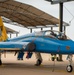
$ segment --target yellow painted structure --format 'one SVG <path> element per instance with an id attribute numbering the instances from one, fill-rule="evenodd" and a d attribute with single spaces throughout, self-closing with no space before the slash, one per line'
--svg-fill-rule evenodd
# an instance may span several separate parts
<path id="1" fill-rule="evenodd" d="M 0 41 L 6 41 L 8 37 L 7 36 L 6 30 L 3 23 L 1 16 L 0 18 Z"/>

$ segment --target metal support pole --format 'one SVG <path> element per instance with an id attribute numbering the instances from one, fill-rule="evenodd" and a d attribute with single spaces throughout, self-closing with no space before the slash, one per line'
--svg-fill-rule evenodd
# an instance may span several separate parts
<path id="1" fill-rule="evenodd" d="M 32 33 L 32 29 L 30 29 L 30 33 Z"/>
<path id="2" fill-rule="evenodd" d="M 41 28 L 41 32 L 43 29 L 44 28 Z"/>
<path id="3" fill-rule="evenodd" d="M 59 27 L 59 31 L 62 32 L 63 30 L 63 3 L 58 4 L 60 5 L 60 18 Z"/>
<path id="4" fill-rule="evenodd" d="M 59 27 L 59 31 L 62 32 L 63 30 L 63 3 L 61 3 L 59 4 L 60 8 L 60 18 Z M 62 56 L 63 55 L 59 54 L 59 61 L 62 61 Z"/>
<path id="5" fill-rule="evenodd" d="M 10 37 L 11 39 L 11 35 L 12 35 L 10 32 Z"/>
<path id="6" fill-rule="evenodd" d="M 66 26 L 64 26 L 64 32 L 66 35 Z"/>
<path id="7" fill-rule="evenodd" d="M 51 27 L 51 32 L 53 29 L 53 27 Z"/>
<path id="8" fill-rule="evenodd" d="M 18 33 L 16 33 L 16 37 L 18 37 Z"/>

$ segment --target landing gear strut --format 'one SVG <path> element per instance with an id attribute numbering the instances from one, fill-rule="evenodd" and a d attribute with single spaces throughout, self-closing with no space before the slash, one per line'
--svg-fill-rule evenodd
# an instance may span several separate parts
<path id="1" fill-rule="evenodd" d="M 73 71 L 72 62 L 72 55 L 68 55 L 67 60 L 68 58 L 69 64 L 69 66 L 68 64 L 66 68 L 67 72 L 72 72 Z"/>
<path id="2" fill-rule="evenodd" d="M 35 55 L 37 60 L 35 66 L 40 66 L 42 62 L 42 57 L 40 53 L 36 52 L 35 51 Z"/>

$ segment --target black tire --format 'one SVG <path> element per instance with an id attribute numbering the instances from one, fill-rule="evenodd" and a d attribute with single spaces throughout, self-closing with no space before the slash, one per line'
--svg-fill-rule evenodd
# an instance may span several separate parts
<path id="1" fill-rule="evenodd" d="M 35 51 L 36 45 L 32 42 L 28 44 L 27 47 L 28 51 L 31 52 Z"/>
<path id="2" fill-rule="evenodd" d="M 17 59 L 20 60 L 20 58 Z"/>
<path id="3" fill-rule="evenodd" d="M 57 56 L 56 60 L 59 61 L 59 58 Z"/>
<path id="4" fill-rule="evenodd" d="M 42 62 L 40 59 L 38 59 L 35 65 L 36 66 L 40 66 Z"/>
<path id="5" fill-rule="evenodd" d="M 2 65 L 2 61 L 0 59 L 0 65 Z"/>
<path id="6" fill-rule="evenodd" d="M 56 59 L 53 57 L 50 59 L 53 61 Z"/>
<path id="7" fill-rule="evenodd" d="M 66 69 L 68 71 L 66 72 L 70 72 L 69 73 L 73 71 L 73 67 L 70 65 L 68 65 Z"/>

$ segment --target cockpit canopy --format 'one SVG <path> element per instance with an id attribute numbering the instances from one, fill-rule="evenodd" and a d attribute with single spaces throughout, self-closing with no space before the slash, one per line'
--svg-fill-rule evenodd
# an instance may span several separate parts
<path id="1" fill-rule="evenodd" d="M 35 36 L 42 36 L 51 38 L 56 39 L 64 40 L 68 40 L 69 38 L 65 35 L 66 34 L 61 32 L 48 30 L 47 31 L 43 31 L 35 33 Z"/>

